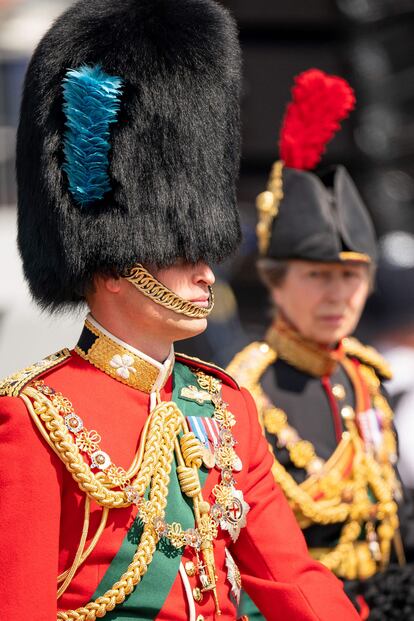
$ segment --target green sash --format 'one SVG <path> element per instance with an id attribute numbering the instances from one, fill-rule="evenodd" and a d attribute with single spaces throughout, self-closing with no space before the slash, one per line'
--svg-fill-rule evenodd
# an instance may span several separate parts
<path id="1" fill-rule="evenodd" d="M 105 618 L 112 621 L 120 620 L 127 621 L 148 621 L 156 618 L 169 594 L 178 572 L 184 548 L 180 550 L 176 549 L 163 538 L 159 543 L 147 572 L 134 590 L 123 603 L 107 614 Z M 126 569 L 135 553 L 142 531 L 142 523 L 137 517 L 128 532 L 117 554 L 111 563 L 93 596 L 93 600 L 102 595 L 117 582 Z M 173 392 L 172 399 L 177 404 L 184 416 L 211 417 L 214 411 L 213 405 L 208 402 L 201 405 L 194 401 L 190 401 L 181 397 L 181 389 L 186 386 L 197 384 L 194 375 L 187 366 L 176 362 L 173 373 Z M 166 512 L 166 522 L 178 522 L 186 529 L 194 526 L 194 519 L 191 500 L 182 494 L 176 472 L 176 462 L 174 461 L 171 471 Z M 199 471 L 201 485 L 203 486 L 209 471 L 202 467 Z"/>
<path id="2" fill-rule="evenodd" d="M 249 621 L 266 621 L 256 606 L 246 593 L 242 590 L 240 605 L 237 613 L 241 616 L 245 615 L 248 616 Z"/>

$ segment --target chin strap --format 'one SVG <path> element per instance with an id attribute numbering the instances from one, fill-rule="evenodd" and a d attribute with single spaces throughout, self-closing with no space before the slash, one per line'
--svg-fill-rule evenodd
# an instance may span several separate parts
<path id="1" fill-rule="evenodd" d="M 209 291 L 210 297 L 208 307 L 201 307 L 180 297 L 173 292 L 152 276 L 141 264 L 137 264 L 126 274 L 125 279 L 132 283 L 141 293 L 156 303 L 176 313 L 184 315 L 191 318 L 205 318 L 209 316 L 214 306 L 214 294 L 212 289 L 209 285 Z"/>

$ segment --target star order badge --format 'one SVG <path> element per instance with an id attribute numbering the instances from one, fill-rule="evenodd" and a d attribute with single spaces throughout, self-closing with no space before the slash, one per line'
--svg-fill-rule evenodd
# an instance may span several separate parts
<path id="1" fill-rule="evenodd" d="M 228 531 L 233 542 L 236 542 L 240 533 L 241 528 L 246 527 L 247 518 L 247 514 L 250 509 L 248 504 L 244 499 L 242 490 L 234 490 L 232 498 L 226 507 L 224 515 L 220 523 L 221 528 Z"/>
<path id="2" fill-rule="evenodd" d="M 240 601 L 241 587 L 242 586 L 241 575 L 236 563 L 227 548 L 225 548 L 225 554 L 226 558 L 225 562 L 227 570 L 227 577 L 229 582 L 231 586 L 231 595 L 235 603 L 237 607 Z"/>

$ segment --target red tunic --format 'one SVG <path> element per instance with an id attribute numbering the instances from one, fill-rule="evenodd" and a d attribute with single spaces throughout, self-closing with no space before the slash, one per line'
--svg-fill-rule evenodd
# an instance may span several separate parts
<path id="1" fill-rule="evenodd" d="M 95 549 L 78 571 L 57 606 L 56 597 L 56 577 L 72 563 L 82 530 L 84 496 L 63 464 L 42 439 L 21 399 L 17 397 L 1 397 L 0 402 L 0 478 L 1 500 L 0 527 L 0 617 L 9 621 L 54 621 L 58 610 L 77 608 L 89 602 L 121 544 L 136 514 L 136 507 L 111 510 L 105 530 Z M 223 397 L 238 420 L 233 430 L 244 467 L 237 475 L 237 488 L 242 490 L 250 508 L 246 525 L 233 546 L 227 532 L 220 531 L 215 550 L 221 618 L 216 616 L 212 597 L 206 596 L 201 603 L 194 603 L 200 619 L 234 621 L 237 613 L 229 596 L 230 589 L 225 562 L 225 545 L 229 548 L 240 569 L 244 587 L 269 621 L 352 621 L 359 617 L 343 592 L 341 584 L 329 571 L 309 557 L 303 537 L 283 495 L 271 475 L 272 458 L 260 427 L 254 403 L 248 392 L 240 389 L 223 372 Z M 101 446 L 116 464 L 127 470 L 138 448 L 141 432 L 148 415 L 149 395 L 115 380 L 72 352 L 68 361 L 41 375 L 46 384 L 59 391 L 69 399 L 88 429 L 96 429 L 102 437 Z M 157 619 L 164 621 L 184 621 L 190 617 L 182 578 L 178 575 Z M 214 502 L 210 492 L 219 479 L 219 471 L 214 469 L 209 472 L 203 496 Z M 90 538 L 98 527 L 102 509 L 92 504 Z M 172 383 L 170 378 L 161 393 L 162 400 L 171 399 Z M 194 559 L 191 549 L 184 552 L 183 562 Z M 206 365 L 207 373 L 221 374 Z M 197 578 L 190 578 L 191 587 L 197 586 Z"/>

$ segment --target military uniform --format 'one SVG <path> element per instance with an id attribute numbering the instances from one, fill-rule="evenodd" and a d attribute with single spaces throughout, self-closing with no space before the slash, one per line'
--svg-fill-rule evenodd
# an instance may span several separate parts
<path id="1" fill-rule="evenodd" d="M 16 621 L 29 606 L 32 620 L 94 618 L 106 612 L 109 619 L 160 619 L 171 620 L 235 619 L 240 580 L 268 619 L 330 619 L 333 609 L 341 620 L 355 618 L 334 577 L 307 556 L 306 546 L 285 500 L 270 474 L 271 456 L 258 424 L 256 410 L 251 397 L 224 372 L 214 366 L 173 353 L 162 365 L 107 334 L 90 318 L 74 351 L 65 350 L 2 382 L 0 403 L 2 444 L 1 485 L 7 501 L 2 507 L 1 550 L 2 616 Z M 188 543 L 195 527 L 190 492 L 187 497 L 177 475 L 177 462 L 171 471 L 164 523 L 158 523 L 159 542 L 155 550 L 141 549 L 143 531 L 155 528 L 134 494 L 139 490 L 142 466 L 135 477 L 129 475 L 146 438 L 151 443 L 151 429 L 145 429 L 150 407 L 156 400 L 156 390 L 163 403 L 174 402 L 186 418 L 190 431 L 217 460 L 223 430 L 217 422 L 224 412 L 234 412 L 235 424 L 230 428 L 238 460 L 233 475 L 236 502 L 227 506 L 228 515 L 212 524 L 219 533 L 214 540 L 214 567 L 217 599 L 200 578 L 197 547 Z M 222 470 L 205 458 L 199 474 L 204 500 L 217 509 Z M 174 459 L 184 460 L 191 473 L 194 446 L 187 452 L 182 438 Z M 122 502 L 109 491 L 126 489 L 127 499 Z M 228 406 L 218 412 L 217 389 Z M 69 569 L 76 569 L 71 580 L 64 584 Z M 109 456 L 111 467 L 98 461 Z M 107 487 L 100 489 L 99 482 L 106 479 Z M 56 604 L 56 576 L 59 594 Z"/>
<path id="2" fill-rule="evenodd" d="M 394 550 L 400 563 L 404 564 L 404 552 L 399 532 L 398 503 L 401 499 L 401 489 L 395 470 L 397 455 L 392 412 L 382 390 L 382 381 L 390 378 L 390 369 L 382 357 L 373 349 L 363 345 L 353 338 L 345 338 L 330 348 L 307 339 L 297 331 L 290 319 L 277 310 L 276 317 L 263 342 L 252 343 L 235 356 L 228 368 L 241 385 L 248 387 L 255 397 L 264 431 L 275 457 L 273 472 L 276 481 L 282 488 L 302 528 L 311 553 L 343 580 L 363 619 L 369 614 L 366 603 L 360 596 L 362 582 L 386 569 Z M 309 70 L 296 78 L 292 102 L 288 107 L 282 127 L 280 142 L 281 158 L 273 167 L 267 191 L 258 197 L 259 221 L 257 231 L 262 265 L 298 260 L 340 264 L 345 261 L 374 264 L 376 259 L 376 241 L 369 215 L 347 171 L 341 165 L 327 170 L 316 168 L 328 140 L 354 104 L 353 92 L 344 80 L 327 75 L 317 70 Z"/>
<path id="3" fill-rule="evenodd" d="M 344 339 L 333 352 L 306 341 L 279 320 L 269 332 L 266 341 L 253 343 L 237 355 L 230 366 L 232 372 L 255 396 L 266 435 L 276 458 L 273 470 L 275 479 L 284 491 L 302 528 L 311 553 L 344 580 L 351 581 L 367 579 L 388 565 L 393 541 L 402 560 L 403 554 L 399 537 L 396 499 L 401 499 L 400 487 L 393 468 L 396 460 L 396 444 L 392 421 L 392 413 L 381 389 L 381 381 L 391 375 L 388 365 L 372 348 L 365 347 L 353 339 Z M 376 502 L 371 494 L 375 488 Z"/>
<path id="4" fill-rule="evenodd" d="M 287 502 L 270 474 L 271 456 L 263 438 L 252 398 L 224 372 L 206 363 L 170 353 L 162 364 L 118 338 L 129 338 L 144 317 L 147 332 L 151 321 L 140 305 L 145 296 L 171 320 L 186 316 L 185 326 L 208 316 L 215 301 L 205 276 L 199 289 L 208 296 L 204 305 L 185 300 L 154 277 L 145 266 L 180 269 L 217 262 L 235 251 L 241 233 L 234 192 L 239 154 L 240 57 L 235 24 L 225 9 L 211 0 L 80 0 L 57 20 L 34 53 L 26 78 L 17 145 L 19 244 L 26 277 L 37 303 L 55 311 L 92 300 L 91 308 L 104 314 L 105 327 L 89 315 L 75 351 L 63 350 L 0 383 L 1 485 L 4 500 L 1 513 L 0 616 L 11 621 L 30 616 L 31 621 L 114 619 L 156 619 L 172 621 L 235 620 L 241 581 L 268 619 L 329 620 L 333 611 L 343 620 L 356 618 L 337 578 L 311 558 Z M 155 336 L 162 321 L 153 316 Z M 131 306 L 127 314 L 123 306 L 127 293 Z M 116 293 L 107 283 L 120 282 Z M 116 335 L 106 329 L 114 323 Z"/>

